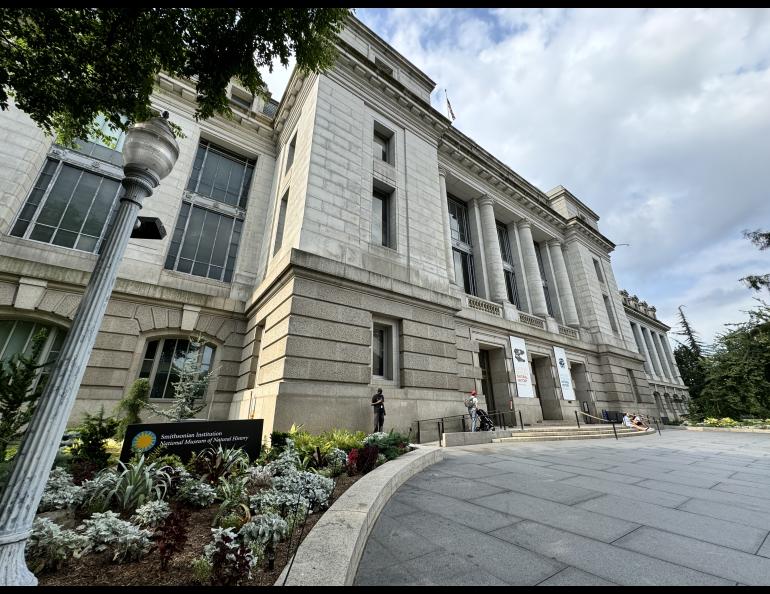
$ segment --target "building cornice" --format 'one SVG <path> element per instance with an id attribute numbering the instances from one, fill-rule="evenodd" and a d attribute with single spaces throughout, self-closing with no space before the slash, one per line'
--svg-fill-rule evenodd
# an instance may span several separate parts
<path id="1" fill-rule="evenodd" d="M 589 242 L 598 248 L 604 253 L 608 254 L 615 249 L 615 244 L 605 236 L 582 220 L 577 217 L 573 217 L 566 220 L 566 239 L 573 237 L 578 237 Z"/>
<path id="2" fill-rule="evenodd" d="M 590 208 L 581 200 L 566 188 L 560 185 L 546 192 L 546 194 L 550 199 L 554 199 L 564 194 L 579 205 L 584 210 L 591 216 L 598 221 L 600 218 L 598 214 Z"/>

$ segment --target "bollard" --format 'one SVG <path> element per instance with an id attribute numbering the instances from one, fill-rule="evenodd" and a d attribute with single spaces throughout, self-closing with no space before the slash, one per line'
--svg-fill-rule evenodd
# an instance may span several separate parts
<path id="1" fill-rule="evenodd" d="M 615 424 L 613 421 L 612 424 L 613 430 L 616 440 L 619 439 L 617 433 L 616 429 Z"/>
<path id="2" fill-rule="evenodd" d="M 574 411 L 575 416 L 577 424 L 577 427 L 580 428 L 580 424 L 578 412 L 576 411 Z"/>
<path id="3" fill-rule="evenodd" d="M 521 430 L 524 431 L 524 426 L 522 417 L 520 409 L 518 413 L 519 415 L 519 421 L 521 426 Z"/>

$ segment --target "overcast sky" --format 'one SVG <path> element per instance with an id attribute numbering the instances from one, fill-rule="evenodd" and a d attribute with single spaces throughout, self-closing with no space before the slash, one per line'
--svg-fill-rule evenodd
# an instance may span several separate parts
<path id="1" fill-rule="evenodd" d="M 758 251 L 741 233 L 742 229 L 770 228 L 770 10 L 764 9 L 358 9 L 355 15 L 438 84 L 432 95 L 433 106 L 446 115 L 445 87 L 456 117 L 454 125 L 544 192 L 561 183 L 600 215 L 600 230 L 618 245 L 611 257 L 619 286 L 656 306 L 661 320 L 675 327 L 677 306 L 681 304 L 696 329 L 708 342 L 729 323 L 743 320 L 756 295 L 737 280 L 746 274 L 770 272 L 770 253 Z M 281 95 L 289 74 L 279 69 L 266 79 L 275 98 Z"/>

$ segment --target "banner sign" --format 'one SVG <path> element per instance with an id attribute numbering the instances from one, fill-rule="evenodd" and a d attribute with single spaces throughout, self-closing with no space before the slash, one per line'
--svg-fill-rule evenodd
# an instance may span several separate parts
<path id="1" fill-rule="evenodd" d="M 512 352 L 514 369 L 516 379 L 517 393 L 519 397 L 526 397 L 531 398 L 535 396 L 531 379 L 531 373 L 524 339 L 518 337 L 510 336 L 510 340 Z"/>
<path id="2" fill-rule="evenodd" d="M 186 463 L 193 453 L 209 448 L 217 448 L 220 444 L 224 448 L 239 448 L 245 451 L 252 461 L 259 457 L 262 441 L 263 419 L 251 419 L 247 420 L 213 421 L 187 421 L 172 423 L 154 423 L 128 425 L 119 460 L 126 463 L 136 452 L 146 455 L 164 445 L 163 454 L 176 454 Z"/>
<path id="3" fill-rule="evenodd" d="M 563 348 L 553 346 L 562 393 L 565 400 L 575 400 L 576 398 L 567 359 L 566 353 Z"/>

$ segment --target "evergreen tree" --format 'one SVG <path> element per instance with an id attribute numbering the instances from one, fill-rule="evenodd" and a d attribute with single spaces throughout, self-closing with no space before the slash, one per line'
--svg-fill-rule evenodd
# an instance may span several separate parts
<path id="1" fill-rule="evenodd" d="M 153 412 L 163 417 L 176 422 L 195 417 L 195 415 L 205 408 L 206 403 L 196 404 L 198 400 L 204 398 L 207 386 L 215 376 L 213 371 L 204 372 L 199 362 L 201 349 L 206 342 L 199 336 L 196 340 L 191 338 L 189 348 L 181 362 L 174 360 L 172 366 L 179 378 L 176 382 L 171 382 L 174 389 L 172 405 L 165 407 L 158 407 L 148 402 L 146 407 Z"/>
<path id="2" fill-rule="evenodd" d="M 744 237 L 748 239 L 762 251 L 770 248 L 770 232 L 765 232 L 759 230 L 743 232 Z M 741 279 L 750 288 L 758 291 L 763 287 L 770 290 L 770 274 L 764 274 L 760 275 L 749 275 Z"/>
<path id="3" fill-rule="evenodd" d="M 6 361 L 0 360 L 0 464 L 4 461 L 9 444 L 20 439 L 26 426 L 31 418 L 43 390 L 43 382 L 38 382 L 36 388 L 32 388 L 41 365 L 37 363 L 49 332 L 42 328 L 33 338 L 31 352 L 28 356 L 19 352 Z"/>
<path id="4" fill-rule="evenodd" d="M 119 423 L 116 433 L 116 437 L 120 439 L 124 437 L 128 425 L 141 423 L 140 413 L 143 408 L 147 406 L 150 389 L 149 381 L 144 378 L 140 378 L 133 383 L 127 395 L 118 403 L 118 411 L 122 414 Z"/>

